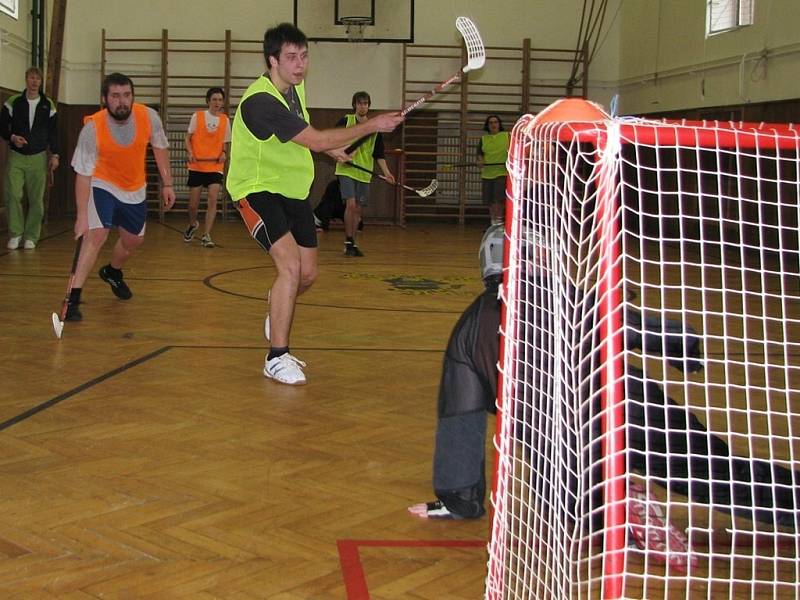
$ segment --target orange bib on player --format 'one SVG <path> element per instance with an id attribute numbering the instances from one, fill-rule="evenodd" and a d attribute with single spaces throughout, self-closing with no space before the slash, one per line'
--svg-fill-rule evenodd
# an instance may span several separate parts
<path id="1" fill-rule="evenodd" d="M 108 123 L 108 117 L 106 108 L 90 116 L 95 125 L 98 157 L 93 176 L 104 181 L 108 182 L 125 191 L 137 191 L 146 185 L 145 159 L 147 146 L 151 135 L 151 126 L 145 105 L 133 103 L 131 115 L 134 119 L 136 132 L 133 142 L 127 146 L 120 146 L 113 138 Z"/>
<path id="2" fill-rule="evenodd" d="M 221 113 L 218 114 L 219 122 L 217 129 L 213 132 L 209 132 L 206 126 L 206 111 L 197 111 L 196 116 L 196 127 L 190 138 L 190 143 L 195 162 L 187 162 L 188 170 L 204 172 L 224 172 L 224 163 L 198 159 L 217 159 L 223 151 L 225 135 L 227 130 L 228 116 Z"/>

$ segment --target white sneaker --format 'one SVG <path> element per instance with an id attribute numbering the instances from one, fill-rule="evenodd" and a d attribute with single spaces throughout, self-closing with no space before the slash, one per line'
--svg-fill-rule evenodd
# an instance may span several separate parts
<path id="1" fill-rule="evenodd" d="M 13 250 L 18 249 L 21 240 L 21 236 L 15 236 L 17 237 L 12 237 L 8 240 L 7 247 L 9 249 Z"/>
<path id="2" fill-rule="evenodd" d="M 263 372 L 264 376 L 273 379 L 278 382 L 290 385 L 301 385 L 306 384 L 306 378 L 302 370 L 307 364 L 288 353 L 270 360 L 265 360 L 265 366 Z"/>
<path id="3" fill-rule="evenodd" d="M 28 249 L 28 250 L 37 248 L 36 247 L 36 243 L 30 240 L 25 240 L 23 245 L 24 249 Z"/>

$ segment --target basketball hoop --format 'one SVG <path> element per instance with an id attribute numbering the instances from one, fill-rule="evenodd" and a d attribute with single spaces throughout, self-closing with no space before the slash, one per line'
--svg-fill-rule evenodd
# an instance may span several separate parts
<path id="1" fill-rule="evenodd" d="M 339 22 L 346 26 L 346 33 L 348 41 L 354 43 L 358 43 L 364 41 L 364 27 L 373 21 L 368 17 L 358 16 L 350 16 L 348 17 L 340 17 Z"/>

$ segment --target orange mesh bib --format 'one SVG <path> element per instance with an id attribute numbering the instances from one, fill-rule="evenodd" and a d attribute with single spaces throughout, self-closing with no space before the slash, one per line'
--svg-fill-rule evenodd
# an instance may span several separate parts
<path id="1" fill-rule="evenodd" d="M 189 170 L 204 172 L 222 172 L 224 168 L 224 163 L 216 162 L 209 159 L 216 159 L 222 154 L 225 136 L 227 130 L 228 116 L 221 113 L 218 114 L 219 124 L 215 132 L 208 132 L 206 125 L 206 111 L 197 111 L 196 116 L 196 129 L 191 135 L 190 144 L 195 161 L 187 163 Z"/>
<path id="2" fill-rule="evenodd" d="M 109 128 L 107 110 L 104 109 L 92 115 L 96 133 L 98 157 L 93 176 L 97 178 L 110 183 L 125 191 L 137 191 L 146 185 L 145 159 L 147 146 L 151 135 L 151 127 L 146 106 L 134 103 L 132 107 L 132 116 L 135 121 L 136 132 L 133 142 L 127 146 L 120 146 L 114 139 Z"/>

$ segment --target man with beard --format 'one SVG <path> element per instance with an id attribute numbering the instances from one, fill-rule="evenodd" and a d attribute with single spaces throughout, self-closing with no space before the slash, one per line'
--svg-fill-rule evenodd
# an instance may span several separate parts
<path id="1" fill-rule="evenodd" d="M 122 268 L 134 250 L 142 244 L 147 213 L 145 160 L 148 142 L 152 148 L 162 185 L 161 197 L 167 210 L 173 206 L 175 197 L 168 153 L 168 142 L 159 116 L 152 108 L 134 102 L 134 85 L 130 78 L 120 73 L 111 73 L 102 82 L 101 95 L 105 108 L 87 118 L 81 132 L 71 164 L 76 173 L 75 191 L 77 214 L 74 230 L 76 238 L 84 237 L 75 273 L 74 286 L 71 291 L 65 320 L 78 321 L 83 318 L 79 309 L 82 287 L 112 227 L 118 227 L 119 237 L 113 249 L 110 262 L 99 270 L 99 277 L 107 282 L 116 297 L 126 301 L 133 295 L 123 278 Z"/>

